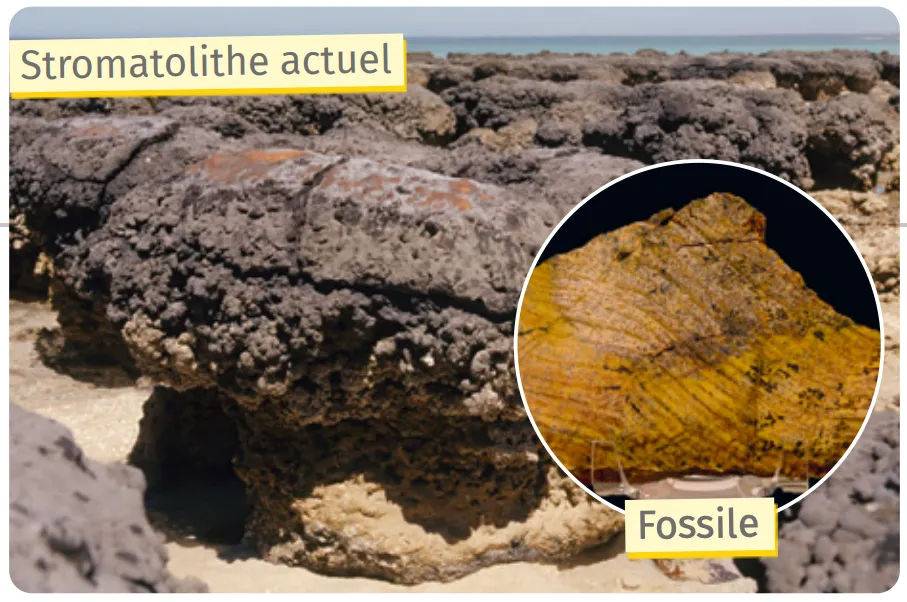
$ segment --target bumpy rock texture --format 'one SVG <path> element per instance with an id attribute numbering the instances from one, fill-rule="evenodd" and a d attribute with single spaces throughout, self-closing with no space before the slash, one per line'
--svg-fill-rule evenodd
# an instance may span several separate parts
<path id="1" fill-rule="evenodd" d="M 167 556 L 162 537 L 153 531 L 145 515 L 142 497 L 145 483 L 140 470 L 123 465 L 103 465 L 85 458 L 67 429 L 55 422 L 10 404 L 10 578 L 20 590 L 33 593 L 144 592 L 203 592 L 207 587 L 194 579 L 178 580 L 166 570 Z"/>
<path id="2" fill-rule="evenodd" d="M 11 126 L 11 278 L 39 290 L 49 281 L 68 346 L 122 363 L 161 385 L 149 402 L 133 459 L 155 483 L 177 471 L 235 470 L 245 483 L 252 508 L 246 536 L 265 556 L 336 573 L 368 575 L 404 582 L 453 578 L 488 564 L 524 558 L 562 558 L 610 539 L 623 527 L 619 515 L 591 502 L 555 470 L 530 428 L 517 395 L 512 356 L 513 319 L 521 282 L 547 232 L 574 205 L 608 181 L 653 161 L 696 155 L 750 163 L 805 186 L 831 181 L 818 175 L 840 171 L 848 187 L 899 186 L 880 176 L 896 168 L 898 129 L 881 127 L 897 114 L 898 56 L 843 52 L 687 57 L 645 52 L 630 56 L 410 56 L 411 90 L 403 95 L 60 100 L 11 102 Z M 827 116 L 858 104 L 850 133 Z M 896 288 L 888 261 L 876 277 Z M 708 90 L 708 106 L 689 102 Z"/>
<path id="3" fill-rule="evenodd" d="M 597 237 L 585 246 L 537 265 L 531 274 L 519 318 L 519 362 L 522 385 L 536 425 L 557 458 L 578 477 L 590 482 L 592 441 L 614 446 L 595 458 L 596 480 L 617 481 L 619 460 L 629 479 L 642 482 L 683 474 L 742 473 L 770 476 L 780 467 L 783 477 L 821 477 L 844 455 L 866 417 L 879 375 L 880 333 L 853 323 L 820 300 L 764 241 L 765 218 L 742 199 L 721 193 L 692 202 L 677 212 L 666 210 L 648 220 Z"/>
<path id="4" fill-rule="evenodd" d="M 765 559 L 767 589 L 772 592 L 811 592 L 868 593 L 884 592 L 892 588 L 898 580 L 900 570 L 899 523 L 899 416 L 891 412 L 875 412 L 871 418 L 866 430 L 846 461 L 823 485 L 801 502 L 796 519 L 780 526 L 778 559 Z"/>
<path id="5" fill-rule="evenodd" d="M 600 148 L 606 154 L 632 157 L 648 164 L 683 159 L 718 159 L 753 165 L 806 188 L 811 187 L 810 167 L 802 151 L 807 139 L 807 127 L 802 100 L 791 92 L 758 90 L 714 82 L 685 81 L 645 85 L 634 88 L 627 96 L 622 111 L 585 125 L 583 135 L 586 144 Z"/>
<path id="6" fill-rule="evenodd" d="M 892 108 L 867 95 L 849 94 L 828 101 L 815 103 L 810 106 L 809 137 L 806 153 L 813 168 L 813 177 L 822 188 L 843 187 L 869 189 L 877 183 L 879 169 L 897 149 L 897 139 L 886 133 L 899 130 L 899 116 Z"/>
<path id="7" fill-rule="evenodd" d="M 620 530 L 620 516 L 590 500 L 549 465 L 526 419 L 516 391 L 511 356 L 512 313 L 525 271 L 556 215 L 544 205 L 529 206 L 500 188 L 366 159 L 331 157 L 300 149 L 280 148 L 219 152 L 144 185 L 101 197 L 87 214 L 102 223 L 89 234 L 87 225 L 46 245 L 61 247 L 54 264 L 65 290 L 93 305 L 121 339 L 140 372 L 180 393 L 179 402 L 199 405 L 213 397 L 237 424 L 239 443 L 235 469 L 246 484 L 253 511 L 247 527 L 248 538 L 267 556 L 338 573 L 373 575 L 408 582 L 456 577 L 486 564 L 514 559 L 563 557 L 609 539 Z M 145 438 L 132 456 L 139 465 L 167 467 L 166 456 Z M 179 451 L 186 438 L 174 430 L 152 427 L 161 414 L 148 414 L 148 430 L 166 432 L 178 441 L 156 441 L 160 448 Z M 83 151 L 107 154 L 108 145 L 90 137 Z M 41 195 L 47 205 L 68 202 L 52 195 Z M 70 222 L 64 218 L 53 231 L 63 233 Z"/>

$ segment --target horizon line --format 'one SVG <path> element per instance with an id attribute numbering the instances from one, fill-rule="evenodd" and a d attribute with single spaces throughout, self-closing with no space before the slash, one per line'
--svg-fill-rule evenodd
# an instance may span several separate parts
<path id="1" fill-rule="evenodd" d="M 584 39 L 630 39 L 647 38 L 656 39 L 673 38 L 736 38 L 799 37 L 811 38 L 828 36 L 833 37 L 881 37 L 900 40 L 900 31 L 887 33 L 879 32 L 853 33 L 758 33 L 736 34 L 616 34 L 535 34 L 513 35 L 478 35 L 474 34 L 454 35 L 435 35 L 427 34 L 417 35 L 403 34 L 407 39 L 440 40 L 487 39 L 511 40 L 528 39 L 554 39 L 561 38 Z M 75 38 L 51 36 L 47 37 L 29 37 L 9 36 L 9 41 L 38 41 L 80 39 L 116 39 L 123 36 L 82 36 Z M 150 37 L 177 38 L 218 37 L 254 37 L 262 34 L 248 34 L 221 36 L 180 34 L 175 36 L 125 36 L 124 39 L 138 39 Z M 266 34 L 265 37 L 283 35 L 331 35 L 329 34 L 302 34 Z M 361 35 L 353 32 L 347 32 L 348 35 Z"/>
<path id="2" fill-rule="evenodd" d="M 775 37 L 787 37 L 791 36 L 806 37 L 834 36 L 865 37 L 881 36 L 886 37 L 899 38 L 899 32 L 889 33 L 873 32 L 865 33 L 759 33 L 737 34 L 536 34 L 514 35 L 477 35 L 473 34 L 463 35 L 410 35 L 403 33 L 410 39 L 466 39 L 470 38 L 481 39 L 497 39 L 586 38 L 594 39 L 603 38 L 707 38 L 711 37 L 718 38 L 730 37 L 736 38 Z"/>

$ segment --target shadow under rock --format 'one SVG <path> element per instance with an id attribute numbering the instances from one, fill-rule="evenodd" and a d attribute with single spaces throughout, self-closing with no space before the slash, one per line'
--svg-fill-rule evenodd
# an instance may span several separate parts
<path id="1" fill-rule="evenodd" d="M 253 550 L 243 543 L 245 527 L 250 511 L 244 486 L 232 468 L 239 445 L 235 424 L 223 412 L 220 399 L 216 392 L 201 390 L 179 393 L 163 387 L 156 387 L 145 404 L 138 438 L 128 461 L 144 472 L 148 485 L 144 501 L 151 524 L 168 539 L 189 547 L 202 546 L 214 549 L 222 560 L 231 561 L 257 557 Z"/>
<path id="2" fill-rule="evenodd" d="M 241 547 L 248 510 L 243 484 L 237 479 L 221 479 L 216 481 L 208 480 L 172 482 L 150 489 L 145 497 L 146 510 L 154 527 L 165 534 L 168 540 L 188 545 L 200 545 L 217 548 L 220 557 L 232 556 L 235 560 Z M 220 555 L 221 547 L 229 554 Z"/>
<path id="3" fill-rule="evenodd" d="M 109 355 L 92 352 L 91 347 L 68 341 L 60 328 L 43 328 L 39 331 L 35 344 L 35 349 L 43 364 L 54 371 L 78 381 L 106 388 L 122 388 L 135 386 L 138 374 L 129 362 L 111 359 Z"/>

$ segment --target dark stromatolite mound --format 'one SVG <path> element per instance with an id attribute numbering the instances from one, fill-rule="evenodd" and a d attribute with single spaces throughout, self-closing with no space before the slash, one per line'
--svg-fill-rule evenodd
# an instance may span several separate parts
<path id="1" fill-rule="evenodd" d="M 416 166 L 446 154 L 443 149 L 409 140 L 402 140 L 390 133 L 364 125 L 334 128 L 319 136 L 306 136 L 295 141 L 297 147 L 323 154 L 373 158 L 392 158 L 395 164 Z"/>
<path id="2" fill-rule="evenodd" d="M 27 227 L 42 239 L 41 245 L 53 251 L 94 229 L 102 218 L 110 201 L 107 189 L 142 150 L 173 135 L 178 127 L 173 121 L 153 117 L 139 118 L 113 116 L 101 118 L 78 118 L 48 122 L 41 121 L 27 122 L 20 130 L 30 129 L 28 134 L 19 134 L 30 142 L 12 150 L 10 170 L 10 191 L 11 213 L 24 215 Z"/>
<path id="3" fill-rule="evenodd" d="M 238 427 L 239 449 L 235 462 L 253 508 L 246 537 L 267 557 L 342 574 L 362 574 L 406 582 L 454 578 L 491 563 L 521 559 L 561 558 L 609 539 L 619 527 L 619 517 L 573 488 L 548 462 L 524 414 L 515 385 L 512 360 L 512 318 L 524 273 L 557 216 L 542 203 L 530 203 L 499 188 L 366 159 L 331 157 L 289 147 L 218 153 L 162 181 L 155 181 L 116 198 L 95 230 L 57 255 L 58 277 L 72 293 L 98 306 L 106 321 L 119 331 L 142 373 L 181 393 L 168 402 L 192 404 L 214 396 Z M 158 454 L 145 439 L 134 457 L 155 460 Z M 205 420 L 197 420 L 199 437 L 204 437 Z"/>
<path id="4" fill-rule="evenodd" d="M 806 142 L 807 128 L 802 102 L 792 92 L 748 89 L 714 82 L 688 81 L 638 86 L 630 92 L 622 112 L 586 126 L 584 136 L 586 144 L 600 148 L 606 154 L 629 157 L 648 163 L 695 158 L 724 160 L 752 165 L 778 175 L 786 180 L 803 185 L 807 183 L 810 175 L 809 166 L 802 152 Z"/>
<path id="5" fill-rule="evenodd" d="M 474 82 L 470 81 L 445 91 L 441 96 L 451 107 L 456 117 L 458 130 L 461 134 L 478 127 L 497 130 L 515 122 L 531 118 L 543 123 L 549 120 L 564 123 L 563 127 L 571 126 L 578 132 L 584 123 L 616 109 L 620 104 L 629 89 L 619 85 L 594 81 L 574 81 L 563 83 L 520 79 L 501 75 Z"/>
<path id="6" fill-rule="evenodd" d="M 765 65 L 775 76 L 778 86 L 795 90 L 806 100 L 814 100 L 836 96 L 846 91 L 866 93 L 879 81 L 881 68 L 874 55 L 868 52 L 840 50 L 829 52 L 777 51 L 766 53 L 753 62 Z"/>
<path id="7" fill-rule="evenodd" d="M 63 249 L 81 241 L 105 221 L 110 206 L 125 192 L 145 182 L 164 181 L 191 163 L 202 159 L 232 143 L 214 132 L 180 125 L 172 120 L 154 116 L 91 117 L 54 120 L 13 118 L 11 132 L 10 189 L 10 211 L 17 235 L 10 248 L 18 269 L 12 271 L 20 283 L 38 268 L 47 269 L 35 262 L 50 264 Z M 100 360 L 105 355 L 121 364 L 129 360 L 128 354 L 124 354 L 119 335 L 107 325 L 95 301 L 75 296 L 58 282 L 48 291 L 69 346 Z M 246 144 L 254 144 L 254 137 L 250 137 Z M 48 292 L 45 278 L 42 292 Z"/>
<path id="8" fill-rule="evenodd" d="M 693 55 L 682 53 L 671 55 L 655 51 L 641 51 L 633 54 L 581 55 L 546 53 L 522 56 L 506 55 L 453 55 L 448 63 L 421 65 L 429 74 L 429 86 L 439 91 L 467 81 L 503 75 L 525 80 L 560 82 L 583 80 L 599 80 L 631 86 L 675 80 L 704 79 L 730 81 L 756 73 L 768 74 L 772 86 L 796 90 L 806 100 L 831 97 L 847 91 L 865 93 L 882 78 L 898 85 L 899 56 L 884 53 L 876 54 L 864 51 L 834 50 L 818 52 L 794 51 L 774 51 L 757 55 L 727 52 Z"/>
<path id="9" fill-rule="evenodd" d="M 195 579 L 179 580 L 167 571 L 167 555 L 162 538 L 153 531 L 146 518 L 142 498 L 145 483 L 140 471 L 123 465 L 103 465 L 85 457 L 67 429 L 55 422 L 10 404 L 10 577 L 19 590 L 34 593 L 120 592 L 199 592 L 208 589 Z"/>
<path id="10" fill-rule="evenodd" d="M 899 482 L 899 416 L 892 412 L 875 412 L 854 449 L 833 475 L 802 502 L 796 520 L 780 527 L 778 558 L 764 560 L 768 590 L 772 592 L 812 592 L 871 593 L 888 591 L 899 579 Z"/>
<path id="11" fill-rule="evenodd" d="M 362 159 L 345 160 L 297 150 L 274 149 L 213 156 L 167 183 L 137 189 L 113 205 L 105 225 L 61 256 L 62 279 L 81 296 L 105 300 L 107 318 L 123 331 L 143 370 L 178 388 L 218 385 L 238 397 L 302 395 L 312 415 L 337 409 L 327 390 L 319 402 L 298 385 L 317 379 L 316 363 L 342 388 L 352 386 L 333 363 L 367 362 L 374 351 L 377 364 L 369 369 L 379 375 L 383 365 L 413 364 L 434 366 L 431 382 L 449 370 L 448 385 L 468 395 L 478 395 L 484 388 L 512 397 L 512 382 L 493 367 L 508 356 L 508 329 L 524 272 L 554 218 L 544 219 L 499 189 Z M 415 385 L 425 377 L 421 370 L 402 370 Z M 361 382 L 351 397 L 367 408 Z M 473 354 L 485 347 L 484 361 L 471 366 Z"/>
<path id="12" fill-rule="evenodd" d="M 880 74 L 882 79 L 889 82 L 899 88 L 900 61 L 899 54 L 893 54 L 886 52 L 882 52 L 875 56 L 880 66 Z"/>
<path id="13" fill-rule="evenodd" d="M 155 108 L 160 114 L 192 124 L 201 121 L 213 124 L 219 132 L 238 138 L 246 133 L 290 133 L 312 135 L 322 134 L 334 128 L 367 124 L 375 129 L 390 133 L 401 139 L 421 142 L 427 144 L 442 144 L 453 138 L 455 122 L 451 109 L 433 92 L 418 85 L 410 85 L 406 93 L 398 94 L 346 95 L 292 95 L 220 97 L 207 98 L 189 97 L 164 98 L 157 101 Z"/>
<path id="14" fill-rule="evenodd" d="M 886 102 L 869 95 L 849 94 L 823 102 L 813 103 L 809 108 L 809 138 L 806 151 L 816 183 L 823 188 L 840 187 L 844 188 L 871 189 L 875 184 L 881 167 L 886 161 L 886 156 L 895 150 L 899 142 L 899 116 L 897 111 Z"/>

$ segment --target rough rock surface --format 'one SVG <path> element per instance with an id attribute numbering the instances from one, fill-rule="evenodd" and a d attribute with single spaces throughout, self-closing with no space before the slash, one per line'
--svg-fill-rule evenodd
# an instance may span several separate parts
<path id="1" fill-rule="evenodd" d="M 869 95 L 849 94 L 823 102 L 817 102 L 810 105 L 809 139 L 806 151 L 817 184 L 823 188 L 843 187 L 847 188 L 870 189 L 876 184 L 879 170 L 888 154 L 894 151 L 898 143 L 899 115 L 888 103 Z"/>
<path id="2" fill-rule="evenodd" d="M 765 560 L 767 588 L 772 592 L 806 592 L 873 593 L 884 592 L 895 586 L 900 574 L 899 540 L 900 536 L 899 507 L 899 416 L 891 412 L 874 412 L 866 430 L 847 459 L 826 482 L 800 503 L 795 521 L 781 525 L 779 535 L 779 557 Z"/>
<path id="3" fill-rule="evenodd" d="M 633 86 L 641 84 L 693 79 L 730 80 L 742 75 L 766 74 L 781 87 L 792 89 L 808 100 L 832 97 L 847 92 L 865 93 L 881 79 L 899 85 L 899 56 L 886 53 L 875 54 L 864 51 L 837 50 L 824 52 L 776 51 L 755 55 L 726 52 L 697 56 L 684 53 L 669 55 L 663 52 L 643 50 L 630 55 L 619 53 L 600 56 L 563 54 L 547 52 L 524 56 L 486 54 L 482 55 L 451 54 L 447 63 L 417 64 L 433 73 L 440 73 L 434 85 L 438 89 L 448 88 L 466 81 L 479 80 L 497 75 L 505 75 L 521 79 L 560 82 L 583 80 L 596 80 Z"/>
<path id="4" fill-rule="evenodd" d="M 202 592 L 208 589 L 195 579 L 178 580 L 166 570 L 167 556 L 162 537 L 153 531 L 146 518 L 142 499 L 145 483 L 140 470 L 123 465 L 102 465 L 85 457 L 68 430 L 59 424 L 10 404 L 10 578 L 20 590 L 33 593 L 144 592 Z"/>
<path id="5" fill-rule="evenodd" d="M 564 557 L 606 541 L 621 529 L 619 516 L 585 496 L 552 468 L 527 422 L 515 388 L 511 354 L 512 315 L 524 273 L 556 216 L 543 205 L 530 207 L 500 188 L 364 159 L 331 157 L 297 149 L 279 148 L 218 153 L 172 176 L 132 190 L 110 202 L 100 226 L 57 256 L 58 276 L 70 292 L 100 307 L 105 320 L 119 331 L 140 372 L 183 394 L 185 404 L 216 393 L 238 428 L 240 447 L 235 468 L 246 484 L 253 509 L 246 535 L 267 556 L 342 574 L 364 574 L 405 582 L 453 578 L 493 562 Z M 382 497 L 388 507 L 377 520 Z M 134 457 L 149 456 L 147 446 Z"/>
<path id="6" fill-rule="evenodd" d="M 359 125 L 365 123 L 406 140 L 414 140 L 430 144 L 441 144 L 451 139 L 454 133 L 455 122 L 452 110 L 438 95 L 416 84 L 410 84 L 407 92 L 403 94 L 286 96 L 238 97 L 217 97 L 209 98 L 187 97 L 159 99 L 154 107 L 159 114 L 191 123 L 205 122 L 215 125 L 214 129 L 229 137 L 240 137 L 248 133 L 298 133 L 312 135 L 321 134 L 336 127 Z"/>
<path id="7" fill-rule="evenodd" d="M 757 90 L 715 82 L 699 81 L 672 81 L 659 84 L 642 85 L 633 89 L 624 103 L 624 110 L 587 125 L 584 130 L 584 143 L 600 148 L 606 154 L 630 157 L 646 163 L 652 163 L 692 158 L 717 159 L 753 165 L 807 188 L 811 187 L 809 166 L 802 152 L 808 136 L 803 102 L 788 90 Z"/>
<path id="8" fill-rule="evenodd" d="M 441 96 L 451 107 L 457 119 L 457 125 L 459 133 L 465 133 L 475 128 L 485 128 L 497 130 L 514 123 L 531 119 L 546 128 L 557 127 L 562 130 L 564 138 L 578 141 L 582 125 L 588 120 L 602 117 L 617 109 L 629 90 L 623 86 L 593 81 L 573 81 L 560 84 L 548 81 L 523 80 L 507 76 L 497 76 L 475 82 L 468 82 L 445 91 Z"/>
<path id="9" fill-rule="evenodd" d="M 609 181 L 643 167 L 643 163 L 628 158 L 608 156 L 588 149 L 544 149 L 534 148 L 508 153 L 497 153 L 484 149 L 470 149 L 457 149 L 446 155 L 429 157 L 415 164 L 438 173 L 456 177 L 463 177 L 507 187 L 529 199 L 540 197 L 555 208 L 560 215 L 565 215 L 581 201 Z"/>
<path id="10" fill-rule="evenodd" d="M 579 478 L 590 481 L 592 441 L 609 442 L 615 446 L 595 458 L 596 480 L 618 481 L 618 459 L 630 480 L 644 482 L 684 474 L 745 473 L 771 477 L 779 467 L 784 477 L 820 477 L 839 461 L 864 422 L 879 375 L 880 333 L 855 324 L 819 299 L 764 241 L 765 218 L 739 197 L 717 193 L 674 212 L 667 209 L 648 220 L 600 236 L 585 246 L 542 263 L 531 273 L 519 319 L 519 366 L 523 389 L 536 425 L 557 458 Z"/>

